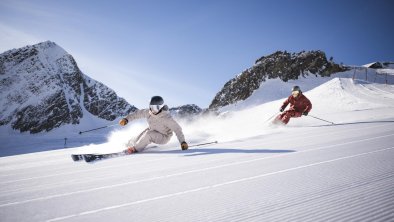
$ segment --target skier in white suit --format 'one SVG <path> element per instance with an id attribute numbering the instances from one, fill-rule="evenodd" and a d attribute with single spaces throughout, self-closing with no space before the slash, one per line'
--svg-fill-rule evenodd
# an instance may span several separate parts
<path id="1" fill-rule="evenodd" d="M 150 102 L 149 109 L 142 109 L 130 114 L 124 118 L 120 120 L 119 125 L 125 126 L 128 122 L 136 119 L 145 118 L 147 119 L 149 127 L 142 132 L 136 139 L 129 142 L 128 147 L 125 151 L 126 154 L 131 154 L 137 152 L 142 152 L 149 143 L 164 144 L 169 143 L 174 131 L 181 145 L 182 150 L 188 150 L 188 145 L 185 141 L 185 137 L 179 124 L 173 119 L 168 110 L 168 106 L 164 104 L 163 98 L 159 96 L 153 96 Z"/>

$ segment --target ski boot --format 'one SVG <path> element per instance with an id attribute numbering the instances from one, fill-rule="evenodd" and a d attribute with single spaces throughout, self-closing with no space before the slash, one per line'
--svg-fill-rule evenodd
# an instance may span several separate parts
<path id="1" fill-rule="evenodd" d="M 128 147 L 127 149 L 123 151 L 125 155 L 129 155 L 137 152 L 137 150 L 133 147 Z"/>

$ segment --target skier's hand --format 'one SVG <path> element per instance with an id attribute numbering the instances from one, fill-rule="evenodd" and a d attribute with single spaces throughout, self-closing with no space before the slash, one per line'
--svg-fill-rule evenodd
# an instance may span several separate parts
<path id="1" fill-rule="evenodd" d="M 284 110 L 285 109 L 281 107 L 280 110 L 280 112 L 283 112 Z"/>
<path id="2" fill-rule="evenodd" d="M 308 112 L 306 111 L 302 113 L 305 117 L 306 116 L 308 115 Z"/>
<path id="3" fill-rule="evenodd" d="M 128 119 L 124 118 L 120 120 L 119 123 L 121 126 L 125 126 L 128 122 Z"/>
<path id="4" fill-rule="evenodd" d="M 188 148 L 188 144 L 186 142 L 182 142 L 181 145 L 182 150 L 187 150 Z"/>

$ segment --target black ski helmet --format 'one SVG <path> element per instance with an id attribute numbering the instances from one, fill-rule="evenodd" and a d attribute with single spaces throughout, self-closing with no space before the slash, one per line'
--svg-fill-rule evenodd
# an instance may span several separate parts
<path id="1" fill-rule="evenodd" d="M 297 91 L 301 92 L 301 90 L 299 86 L 295 86 L 292 88 L 292 92 Z"/>
<path id="2" fill-rule="evenodd" d="M 151 99 L 149 106 L 150 105 L 163 105 L 164 103 L 164 101 L 162 97 L 158 96 L 153 96 Z"/>
<path id="3" fill-rule="evenodd" d="M 151 112 L 155 115 L 156 115 L 162 111 L 162 109 L 165 105 L 164 106 L 164 101 L 162 97 L 158 96 L 153 96 L 151 99 L 149 107 Z"/>

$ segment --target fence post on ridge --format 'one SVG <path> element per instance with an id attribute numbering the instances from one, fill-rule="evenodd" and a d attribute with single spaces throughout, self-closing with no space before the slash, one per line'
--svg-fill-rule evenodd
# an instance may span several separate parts
<path id="1" fill-rule="evenodd" d="M 368 68 L 365 68 L 366 74 L 366 81 L 368 81 L 367 76 L 368 72 Z"/>
<path id="2" fill-rule="evenodd" d="M 356 66 L 354 66 L 353 70 L 354 68 L 353 79 L 352 77 L 353 81 L 355 78 L 356 70 Z"/>

